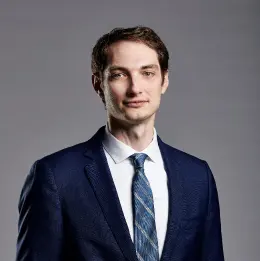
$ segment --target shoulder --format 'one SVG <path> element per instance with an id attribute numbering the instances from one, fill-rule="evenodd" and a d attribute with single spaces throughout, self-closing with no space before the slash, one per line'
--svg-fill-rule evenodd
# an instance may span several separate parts
<path id="1" fill-rule="evenodd" d="M 45 163 L 49 165 L 56 166 L 62 165 L 75 164 L 74 165 L 82 161 L 85 157 L 85 152 L 90 150 L 90 151 L 99 147 L 102 143 L 101 141 L 104 130 L 104 126 L 103 126 L 89 139 L 80 143 L 59 150 L 43 157 L 38 160 L 36 160 L 40 163 Z"/>
<path id="2" fill-rule="evenodd" d="M 45 156 L 35 161 L 34 166 L 35 172 L 45 173 L 45 177 L 47 172 L 49 175 L 53 175 L 57 182 L 61 179 L 62 180 L 68 178 L 73 178 L 77 176 L 82 174 L 86 163 L 86 152 L 90 153 L 96 150 L 100 150 L 102 143 L 102 138 L 104 127 L 101 127 L 89 140 L 79 143 L 69 147 L 64 148 L 55 152 Z"/>
<path id="3" fill-rule="evenodd" d="M 78 165 L 80 165 L 79 162 L 83 162 L 84 158 L 84 152 L 88 142 L 83 142 L 69 147 L 64 148 L 35 160 L 32 165 L 29 172 L 27 179 L 35 180 L 36 178 L 40 180 L 41 183 L 44 183 L 44 180 L 49 179 L 54 175 L 54 176 L 62 174 L 64 177 L 68 171 L 74 169 Z"/>
<path id="4" fill-rule="evenodd" d="M 55 166 L 62 165 L 62 164 L 66 165 L 69 163 L 71 163 L 78 159 L 83 157 L 84 151 L 86 150 L 87 146 L 87 142 L 81 142 L 83 143 L 75 144 L 75 145 L 64 148 L 57 151 L 44 156 L 36 161 L 38 165 L 39 164 L 46 164 L 51 166 Z"/>
<path id="5" fill-rule="evenodd" d="M 205 160 L 176 148 L 165 143 L 160 140 L 159 145 L 160 143 L 161 151 L 163 156 L 169 164 L 179 171 L 184 178 L 186 179 L 196 181 L 194 180 L 201 181 L 208 181 L 209 177 L 209 176 L 213 176 L 207 162 Z"/>
<path id="6" fill-rule="evenodd" d="M 164 146 L 164 153 L 166 156 L 166 161 L 169 165 L 171 169 L 170 174 L 178 174 L 178 179 L 181 183 L 184 189 L 190 193 L 191 191 L 196 192 L 192 194 L 199 202 L 199 198 L 207 196 L 208 198 L 209 193 L 214 193 L 214 195 L 217 195 L 216 184 L 214 176 L 207 162 L 206 161 L 188 153 L 180 150 L 169 145 L 164 143 L 163 148 Z"/>
<path id="7" fill-rule="evenodd" d="M 57 189 L 60 192 L 62 188 L 67 188 L 71 184 L 80 184 L 84 176 L 84 168 L 86 164 L 86 158 L 84 155 L 88 145 L 88 141 L 71 146 L 62 149 L 47 155 L 34 161 L 25 181 L 24 190 L 32 189 L 34 186 L 34 193 L 38 191 L 42 191 L 47 188 L 52 188 L 51 190 Z"/>
<path id="8" fill-rule="evenodd" d="M 180 164 L 186 164 L 194 166 L 202 167 L 206 167 L 205 166 L 206 161 L 196 156 L 183 151 L 177 148 L 165 143 L 161 140 L 160 139 L 159 144 L 163 154 L 170 159 L 177 161 Z"/>

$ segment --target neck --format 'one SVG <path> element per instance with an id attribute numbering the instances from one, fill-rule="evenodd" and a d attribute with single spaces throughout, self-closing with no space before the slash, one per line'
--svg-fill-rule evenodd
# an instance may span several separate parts
<path id="1" fill-rule="evenodd" d="M 154 132 L 154 120 L 146 122 L 144 122 L 136 124 L 128 124 L 121 122 L 114 118 L 109 117 L 108 120 L 108 128 L 112 135 L 122 142 L 133 148 L 133 149 L 137 151 L 141 151 L 145 149 L 151 142 L 153 138 Z"/>

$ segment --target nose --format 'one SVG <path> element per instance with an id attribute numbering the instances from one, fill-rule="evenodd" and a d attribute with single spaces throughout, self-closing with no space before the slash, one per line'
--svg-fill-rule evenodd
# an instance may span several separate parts
<path id="1" fill-rule="evenodd" d="M 129 81 L 128 94 L 130 95 L 134 95 L 142 93 L 142 88 L 137 76 L 131 75 L 133 76 L 129 77 L 130 80 Z"/>

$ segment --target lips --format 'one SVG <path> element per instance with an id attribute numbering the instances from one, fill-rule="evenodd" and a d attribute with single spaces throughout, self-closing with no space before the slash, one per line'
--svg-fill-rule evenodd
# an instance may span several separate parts
<path id="1" fill-rule="evenodd" d="M 142 106 L 148 102 L 143 100 L 139 100 L 137 101 L 130 101 L 123 103 L 128 107 L 137 108 Z"/>
<path id="2" fill-rule="evenodd" d="M 146 102 L 148 101 L 142 100 L 138 100 L 134 101 L 130 101 L 124 102 L 126 104 L 137 104 Z"/>

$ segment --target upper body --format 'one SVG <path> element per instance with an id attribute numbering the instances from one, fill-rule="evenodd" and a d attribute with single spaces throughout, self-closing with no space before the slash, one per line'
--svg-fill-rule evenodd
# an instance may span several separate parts
<path id="1" fill-rule="evenodd" d="M 142 27 L 114 30 L 100 38 L 93 50 L 92 57 L 92 82 L 95 90 L 103 102 L 107 112 L 107 128 L 103 127 L 88 141 L 62 150 L 36 161 L 33 165 L 23 187 L 19 203 L 19 230 L 17 246 L 17 261 L 116 260 L 139 260 L 220 261 L 224 260 L 223 253 L 218 195 L 214 178 L 206 162 L 176 149 L 164 143 L 157 134 L 154 126 L 156 113 L 160 105 L 161 95 L 165 93 L 168 87 L 168 52 L 162 41 L 151 29 Z"/>

